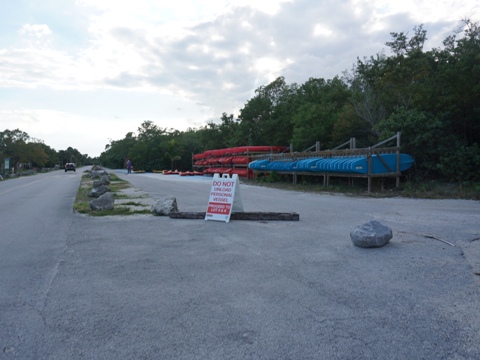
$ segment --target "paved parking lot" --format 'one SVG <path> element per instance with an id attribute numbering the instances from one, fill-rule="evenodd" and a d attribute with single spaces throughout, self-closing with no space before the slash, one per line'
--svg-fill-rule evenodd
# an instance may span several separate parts
<path id="1" fill-rule="evenodd" d="M 93 217 L 72 213 L 72 207 L 82 174 L 78 171 L 49 173 L 2 183 L 0 217 L 3 221 L 0 257 L 0 359 L 346 359 L 480 359 L 479 237 L 479 202 L 450 200 L 380 199 L 312 194 L 241 185 L 240 192 L 245 211 L 298 212 L 301 221 L 232 221 L 228 223 L 200 220 L 181 220 L 149 215 Z M 133 193 L 141 193 L 145 202 L 175 196 L 181 211 L 206 211 L 212 179 L 144 174 L 129 175 L 117 173 L 134 184 Z M 376 218 L 392 228 L 394 236 L 389 245 L 376 249 L 355 248 L 349 237 L 351 228 Z"/>
<path id="2" fill-rule="evenodd" d="M 232 221 L 228 224 L 201 220 L 176 220 L 163 217 L 142 216 L 133 218 L 81 219 L 95 225 L 82 230 L 84 238 L 95 237 L 98 228 L 109 228 L 109 238 L 97 238 L 102 245 L 95 253 L 90 251 L 96 242 L 76 245 L 78 262 L 87 254 L 91 275 L 109 295 L 105 301 L 127 317 L 124 321 L 132 325 L 127 342 L 147 357 L 157 352 L 166 358 L 363 359 L 413 359 L 474 359 L 480 357 L 480 305 L 477 256 L 480 236 L 480 204 L 476 201 L 355 198 L 351 197 L 293 192 L 242 185 L 240 192 L 245 211 L 299 212 L 300 222 Z M 205 211 L 211 181 L 150 174 L 136 174 L 127 178 L 136 188 L 146 192 L 153 198 L 176 196 L 180 211 Z M 364 249 L 353 246 L 348 235 L 352 228 L 372 219 L 379 220 L 393 229 L 394 237 L 387 246 L 377 249 Z M 117 346 L 124 347 L 127 336 L 118 337 Z M 85 288 L 91 288 L 93 283 L 85 283 Z"/>

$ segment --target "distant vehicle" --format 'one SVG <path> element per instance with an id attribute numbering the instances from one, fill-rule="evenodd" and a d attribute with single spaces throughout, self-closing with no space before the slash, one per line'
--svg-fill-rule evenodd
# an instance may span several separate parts
<path id="1" fill-rule="evenodd" d="M 76 172 L 76 168 L 74 163 L 66 163 L 65 166 L 65 172 L 69 171 L 73 171 Z"/>

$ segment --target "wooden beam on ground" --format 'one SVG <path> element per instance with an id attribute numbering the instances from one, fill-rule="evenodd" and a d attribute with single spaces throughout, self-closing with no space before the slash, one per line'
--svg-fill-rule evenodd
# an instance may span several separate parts
<path id="1" fill-rule="evenodd" d="M 299 221 L 299 214 L 295 213 L 288 213 L 266 212 L 235 212 L 237 213 L 232 213 L 230 219 L 233 220 L 246 220 L 269 221 Z M 205 219 L 205 212 L 177 212 L 169 214 L 170 218 L 179 219 Z"/>
<path id="2" fill-rule="evenodd" d="M 236 220 L 252 220 L 279 221 L 299 221 L 299 214 L 295 213 L 289 213 L 267 212 L 236 212 L 231 214 L 231 219 Z"/>

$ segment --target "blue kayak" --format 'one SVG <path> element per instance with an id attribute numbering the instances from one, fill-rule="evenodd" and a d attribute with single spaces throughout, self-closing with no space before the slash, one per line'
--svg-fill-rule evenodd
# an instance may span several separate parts
<path id="1" fill-rule="evenodd" d="M 364 156 L 362 157 L 355 157 L 337 158 L 321 159 L 317 161 L 315 171 L 320 172 L 354 173 L 361 174 L 368 174 L 368 158 Z M 387 174 L 392 172 L 396 172 L 397 158 L 397 154 L 381 154 L 381 155 L 372 155 L 372 167 L 371 174 Z M 407 170 L 413 165 L 414 160 L 409 154 L 400 154 L 400 166 L 399 168 L 400 172 Z M 383 161 L 380 160 L 380 156 Z"/>

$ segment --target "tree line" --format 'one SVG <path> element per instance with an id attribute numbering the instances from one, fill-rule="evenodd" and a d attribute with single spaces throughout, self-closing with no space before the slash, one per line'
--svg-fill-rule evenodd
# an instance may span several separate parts
<path id="1" fill-rule="evenodd" d="M 320 141 L 322 149 L 329 149 L 343 143 L 352 137 L 356 138 L 357 147 L 368 147 L 401 131 L 402 137 L 402 151 L 414 156 L 416 163 L 416 175 L 422 178 L 456 181 L 480 181 L 480 30 L 479 24 L 466 19 L 462 21 L 462 29 L 443 40 L 443 47 L 425 51 L 424 46 L 427 39 L 427 32 L 422 25 L 415 27 L 410 37 L 408 33 L 390 33 L 392 40 L 384 44 L 392 50 L 389 56 L 382 52 L 368 58 L 358 59 L 351 69 L 332 79 L 311 78 L 302 84 L 286 84 L 284 77 L 279 77 L 269 84 L 259 87 L 240 111 L 238 117 L 224 113 L 218 122 L 210 122 L 201 128 L 178 131 L 159 128 L 151 121 L 144 121 L 136 133 L 128 133 L 124 139 L 112 141 L 99 158 L 106 166 L 117 167 L 123 166 L 126 158 L 130 157 L 137 167 L 147 170 L 177 167 L 181 169 L 191 169 L 191 155 L 211 149 L 249 145 L 292 145 L 296 151 L 301 151 Z"/>
<path id="2" fill-rule="evenodd" d="M 206 150 L 248 145 L 293 145 L 294 151 L 303 151 L 319 141 L 322 149 L 331 149 L 355 136 L 357 147 L 367 147 L 402 132 L 402 151 L 415 157 L 415 176 L 421 179 L 436 179 L 450 181 L 480 181 L 480 38 L 480 25 L 465 18 L 462 22 L 462 29 L 443 40 L 443 47 L 423 50 L 428 34 L 422 25 L 414 27 L 412 34 L 390 32 L 391 38 L 385 45 L 391 50 L 388 56 L 381 52 L 368 58 L 358 59 L 351 69 L 332 79 L 310 78 L 304 84 L 286 83 L 285 77 L 279 77 L 270 83 L 259 87 L 239 112 L 238 116 L 224 112 L 218 121 L 212 121 L 201 127 L 181 131 L 159 127 L 151 120 L 143 121 L 136 132 L 128 132 L 122 140 L 111 140 L 97 160 L 106 167 L 122 169 L 129 157 L 137 169 L 150 170 L 172 169 L 187 170 L 192 168 L 192 155 Z"/>
<path id="3" fill-rule="evenodd" d="M 48 168 L 53 168 L 56 166 L 62 166 L 66 163 L 71 162 L 81 165 L 89 163 L 92 161 L 86 154 L 82 154 L 76 149 L 69 147 L 65 150 L 56 151 L 39 139 L 32 138 L 25 132 L 18 129 L 11 130 L 7 129 L 0 133 L 0 155 L 1 167 L 3 167 L 5 158 L 10 159 L 9 164 L 11 169 L 15 170 L 16 172 L 29 169 Z"/>

